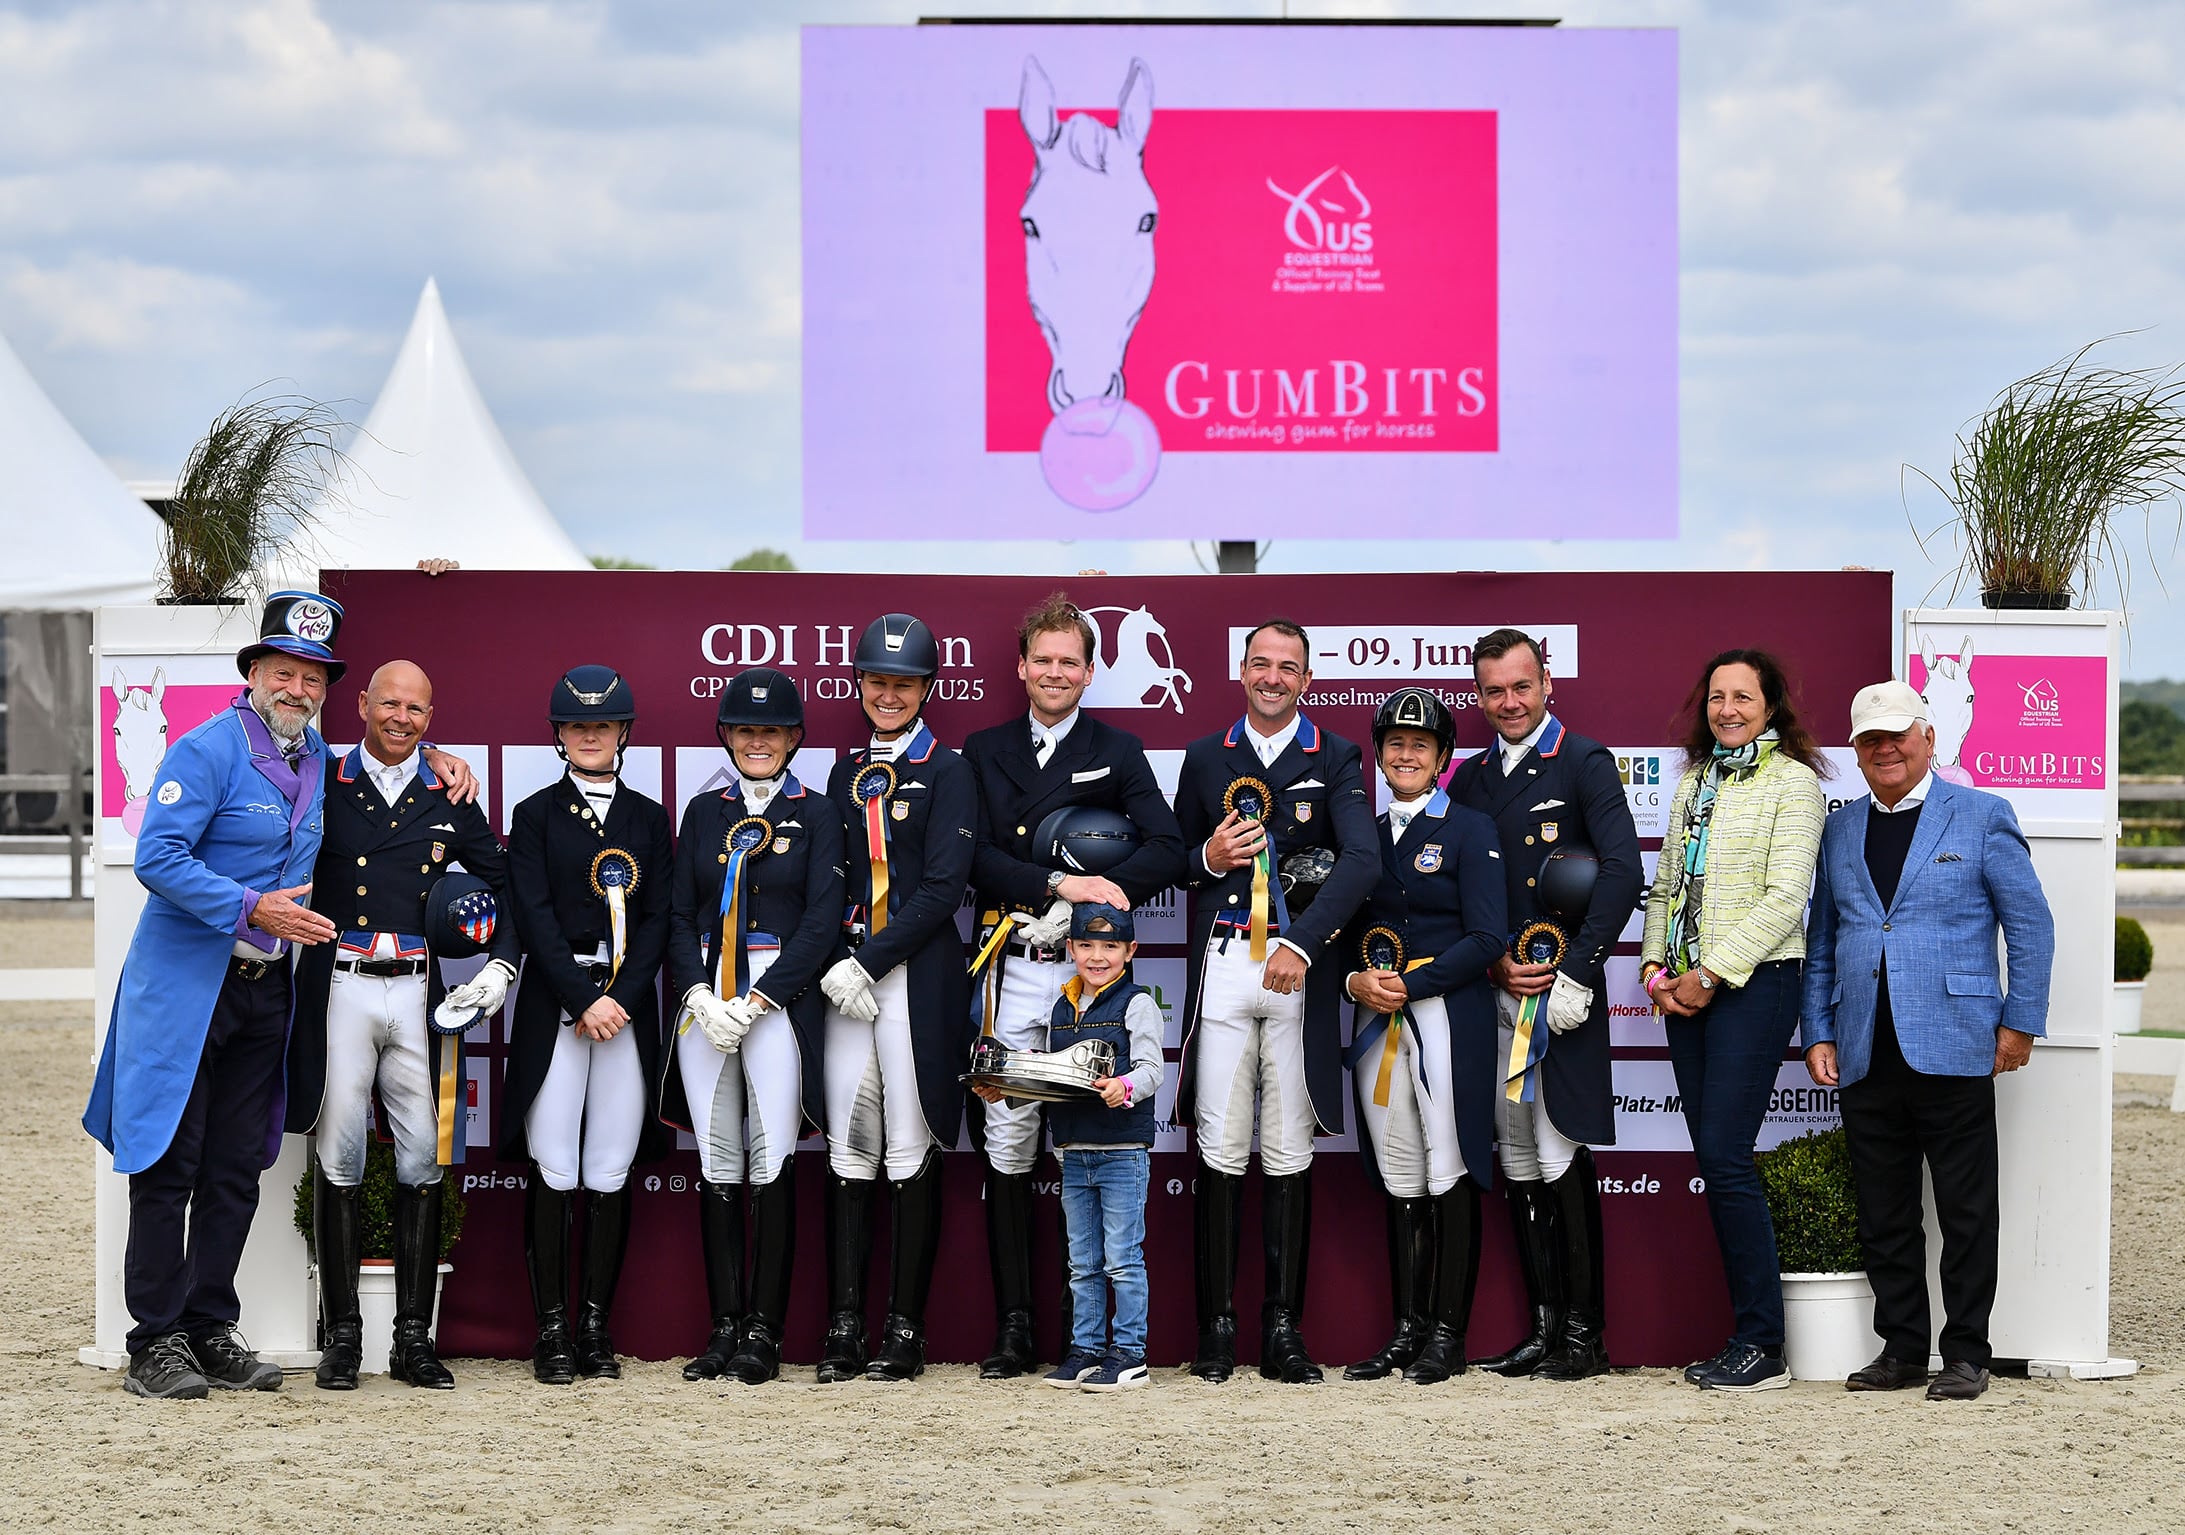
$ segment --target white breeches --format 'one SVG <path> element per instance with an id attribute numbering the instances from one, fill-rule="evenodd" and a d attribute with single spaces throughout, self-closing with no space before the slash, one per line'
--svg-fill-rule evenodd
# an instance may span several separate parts
<path id="1" fill-rule="evenodd" d="M 870 1180 L 885 1175 L 900 1182 L 917 1174 L 935 1140 L 923 1114 L 911 1034 L 905 967 L 899 966 L 872 984 L 880 1016 L 872 1023 L 858 1022 L 828 1008 L 823 1068 L 829 1163 L 839 1178 Z"/>
<path id="2" fill-rule="evenodd" d="M 1447 1193 L 1466 1172 L 1458 1140 L 1451 1049 L 1444 1002 L 1438 997 L 1411 1003 L 1412 1021 L 1398 1028 L 1386 1106 L 1375 1103 L 1381 1057 L 1387 1038 L 1356 1065 L 1355 1076 L 1364 1130 L 1370 1140 L 1385 1188 L 1393 1197 L 1410 1198 Z"/>
<path id="3" fill-rule="evenodd" d="M 371 1131 L 371 1095 L 376 1082 L 395 1142 L 397 1181 L 415 1187 L 439 1182 L 436 1097 L 425 1016 L 426 976 L 379 978 L 336 969 L 332 977 L 327 1010 L 325 1080 L 315 1133 L 319 1160 L 331 1184 L 349 1189 L 362 1183 Z"/>
<path id="4" fill-rule="evenodd" d="M 557 1032 L 548 1072 L 527 1112 L 525 1122 L 528 1147 L 548 1188 L 565 1193 L 581 1187 L 594 1192 L 616 1192 L 624 1186 L 642 1136 L 647 1092 L 634 1028 L 627 1026 L 604 1043 L 580 1036 L 564 1015 Z"/>
<path id="5" fill-rule="evenodd" d="M 801 1058 L 794 1027 L 785 1009 L 773 1007 L 752 1024 L 733 1057 L 716 1048 L 685 1011 L 677 1017 L 677 1063 L 691 1115 L 703 1176 L 718 1187 L 749 1181 L 756 1186 L 773 1183 L 793 1150 L 801 1127 Z M 750 955 L 751 982 L 755 987 L 778 955 L 774 950 Z"/>
<path id="6" fill-rule="evenodd" d="M 1573 1163 L 1580 1145 L 1565 1138 L 1549 1120 L 1544 1093 L 1536 1088 L 1534 1102 L 1513 1102 L 1497 1090 L 1499 1159 L 1506 1178 L 1528 1181 L 1556 1181 Z M 1498 1074 L 1506 1074 L 1520 999 L 1498 990 L 1496 994 L 1498 1025 Z M 1536 1028 L 1547 1028 L 1544 1006 Z"/>
<path id="7" fill-rule="evenodd" d="M 1046 1051 L 1053 1008 L 1075 967 L 1067 961 L 1044 962 L 1002 953 L 995 961 L 1002 974 L 997 988 L 990 969 L 983 985 L 990 991 L 998 991 L 993 1012 L 994 1036 L 1004 1047 L 1015 1050 Z M 986 1158 L 995 1171 L 1009 1175 L 1032 1172 L 1040 1150 L 1041 1110 L 1039 1104 L 1005 1102 L 983 1104 Z"/>
<path id="8" fill-rule="evenodd" d="M 1202 1161 L 1216 1171 L 1241 1176 L 1246 1170 L 1255 1124 L 1255 1105 L 1262 1169 L 1268 1176 L 1286 1176 L 1310 1170 L 1316 1124 L 1305 1073 L 1303 1042 L 1304 988 L 1283 996 L 1263 989 L 1264 964 L 1251 962 L 1248 942 L 1241 936 L 1230 939 L 1225 953 L 1216 939 L 1206 949 L 1194 1046 L 1196 1136 Z"/>

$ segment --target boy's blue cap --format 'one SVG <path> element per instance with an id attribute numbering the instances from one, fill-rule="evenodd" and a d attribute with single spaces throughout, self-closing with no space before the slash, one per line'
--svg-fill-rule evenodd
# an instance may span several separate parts
<path id="1" fill-rule="evenodd" d="M 1080 902 L 1073 907 L 1069 938 L 1077 940 L 1093 939 L 1123 942 L 1135 942 L 1133 913 L 1098 902 Z"/>

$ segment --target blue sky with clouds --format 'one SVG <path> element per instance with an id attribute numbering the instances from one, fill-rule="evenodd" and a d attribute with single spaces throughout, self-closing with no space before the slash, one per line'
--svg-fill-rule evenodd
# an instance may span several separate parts
<path id="1" fill-rule="evenodd" d="M 88 441 L 125 477 L 170 477 L 215 410 L 267 379 L 366 408 L 384 376 L 425 276 L 436 275 L 478 382 L 541 494 L 586 549 L 667 565 L 718 566 L 759 544 L 789 548 L 807 569 L 889 562 L 916 569 L 1190 571 L 1199 552 L 1182 543 L 847 546 L 798 540 L 798 23 L 908 21 L 921 11 L 1278 16 L 1280 4 L 811 3 L 418 3 L 285 0 L 65 5 L 0 1 L 0 329 Z M 1682 537 L 1670 542 L 1278 543 L 1263 568 L 1722 568 L 1893 567 L 1904 601 L 1948 593 L 1949 539 L 1923 553 L 1908 524 L 1900 466 L 1946 469 L 1955 433 L 2001 385 L 2102 334 L 2141 330 L 2109 349 L 2120 364 L 2185 361 L 2185 9 L 2168 0 L 1923 0 L 1919 3 L 1636 0 L 1543 7 L 1572 25 L 1674 25 L 1682 66 Z M 2128 676 L 2185 675 L 2185 573 L 2175 575 L 2174 524 L 2138 548 Z M 1298 4 L 1293 15 L 1512 15 L 1514 4 Z M 1939 523 L 1940 502 L 1913 492 L 1911 520 Z"/>

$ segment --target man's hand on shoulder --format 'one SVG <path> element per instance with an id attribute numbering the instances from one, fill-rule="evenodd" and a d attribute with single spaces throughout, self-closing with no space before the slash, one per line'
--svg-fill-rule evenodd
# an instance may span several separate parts
<path id="1" fill-rule="evenodd" d="M 465 760 L 445 752 L 436 747 L 424 747 L 423 754 L 425 761 L 444 782 L 449 800 L 456 804 L 468 804 L 477 800 L 480 787 L 478 780 Z"/>

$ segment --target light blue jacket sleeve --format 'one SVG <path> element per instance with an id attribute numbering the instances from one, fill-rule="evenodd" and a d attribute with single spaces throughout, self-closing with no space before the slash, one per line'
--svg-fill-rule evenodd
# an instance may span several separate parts
<path id="1" fill-rule="evenodd" d="M 1800 1013 L 1800 1049 L 1836 1039 L 1834 994 L 1837 969 L 1836 944 L 1839 919 L 1831 882 L 1827 827 L 1824 823 L 1807 926 Z"/>
<path id="2" fill-rule="evenodd" d="M 223 753 L 210 743 L 211 732 L 191 732 L 172 744 L 160 764 L 137 841 L 133 868 L 140 882 L 150 891 L 193 918 L 221 932 L 235 933 L 246 910 L 248 892 L 242 883 L 213 871 L 198 856 L 197 847 L 226 796 L 229 774 Z"/>
<path id="3" fill-rule="evenodd" d="M 2029 849 L 2010 803 L 1998 797 L 1984 834 L 1981 870 L 2006 943 L 2008 985 L 2000 1025 L 2036 1037 L 2045 1036 L 2055 939 L 2053 915 L 2032 862 Z"/>

